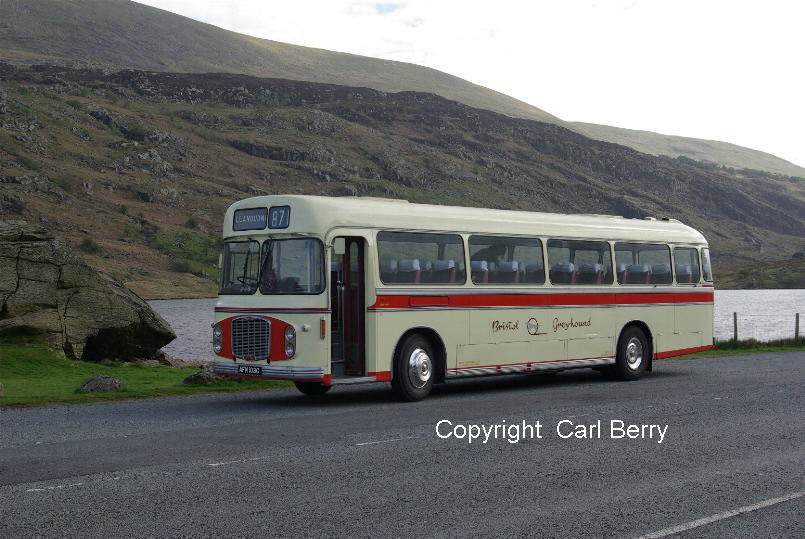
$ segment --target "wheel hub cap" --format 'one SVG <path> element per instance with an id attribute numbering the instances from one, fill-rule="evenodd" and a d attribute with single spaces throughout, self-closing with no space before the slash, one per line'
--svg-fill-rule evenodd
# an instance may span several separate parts
<path id="1" fill-rule="evenodd" d="M 635 337 L 629 340 L 626 346 L 625 355 L 627 363 L 630 369 L 635 370 L 639 368 L 643 360 L 643 347 L 641 341 Z"/>
<path id="2" fill-rule="evenodd" d="M 432 365 L 431 360 L 428 355 L 424 350 L 417 348 L 410 355 L 408 363 L 408 373 L 409 379 L 412 385 L 417 388 L 423 388 L 428 382 L 432 375 Z"/>

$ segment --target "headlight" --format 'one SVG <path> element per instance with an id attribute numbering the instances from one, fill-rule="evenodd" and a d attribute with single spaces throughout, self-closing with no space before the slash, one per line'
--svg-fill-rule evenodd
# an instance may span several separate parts
<path id="1" fill-rule="evenodd" d="M 288 358 L 292 358 L 295 354 L 296 346 L 296 332 L 293 326 L 287 326 L 285 330 L 285 353 Z"/>
<path id="2" fill-rule="evenodd" d="M 216 354 L 220 353 L 222 349 L 222 328 L 218 325 L 213 325 L 213 349 Z"/>

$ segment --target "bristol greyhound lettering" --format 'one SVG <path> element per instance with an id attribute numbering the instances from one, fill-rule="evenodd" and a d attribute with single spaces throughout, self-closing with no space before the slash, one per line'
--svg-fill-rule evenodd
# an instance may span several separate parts
<path id="1" fill-rule="evenodd" d="M 496 320 L 492 322 L 492 328 L 493 332 L 504 331 L 515 331 L 519 330 L 519 321 L 500 321 Z"/>
<path id="2" fill-rule="evenodd" d="M 553 323 L 553 331 L 556 332 L 560 329 L 567 330 L 572 328 L 589 327 L 591 326 L 591 317 L 584 321 L 580 321 L 574 320 L 571 316 L 570 320 L 562 321 L 558 318 L 554 318 Z"/>

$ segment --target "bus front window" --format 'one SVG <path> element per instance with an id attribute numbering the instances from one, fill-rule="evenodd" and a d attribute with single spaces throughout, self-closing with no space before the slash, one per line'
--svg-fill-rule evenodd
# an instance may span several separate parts
<path id="1" fill-rule="evenodd" d="M 259 243 L 255 241 L 234 241 L 225 243 L 222 258 L 222 268 L 220 294 L 224 295 L 243 294 L 252 294 L 257 290 L 258 284 L 259 254 L 260 250 Z"/>
<path id="2" fill-rule="evenodd" d="M 277 239 L 264 242 L 261 270 L 260 287 L 261 293 L 267 295 L 308 294 L 320 294 L 325 288 L 324 262 L 324 253 L 321 241 L 314 239 Z"/>

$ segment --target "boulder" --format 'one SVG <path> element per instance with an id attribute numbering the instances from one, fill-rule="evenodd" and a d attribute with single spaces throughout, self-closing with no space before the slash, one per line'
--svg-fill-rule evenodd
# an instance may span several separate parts
<path id="1" fill-rule="evenodd" d="M 127 361 L 152 358 L 164 346 L 177 337 L 166 321 L 151 309 L 145 301 L 118 281 L 89 267 L 62 242 L 54 238 L 44 228 L 19 221 L 0 221 L 0 334 L 33 333 L 41 335 L 50 344 L 63 350 L 69 358 L 93 361 L 112 359 Z"/>
<path id="2" fill-rule="evenodd" d="M 223 378 L 209 371 L 201 370 L 188 376 L 182 382 L 183 385 L 209 385 L 217 382 L 223 379 Z"/>
<path id="3" fill-rule="evenodd" d="M 124 389 L 124 384 L 122 380 L 112 376 L 98 374 L 94 374 L 82 383 L 80 387 L 81 391 L 88 392 L 100 392 L 119 391 Z"/>

